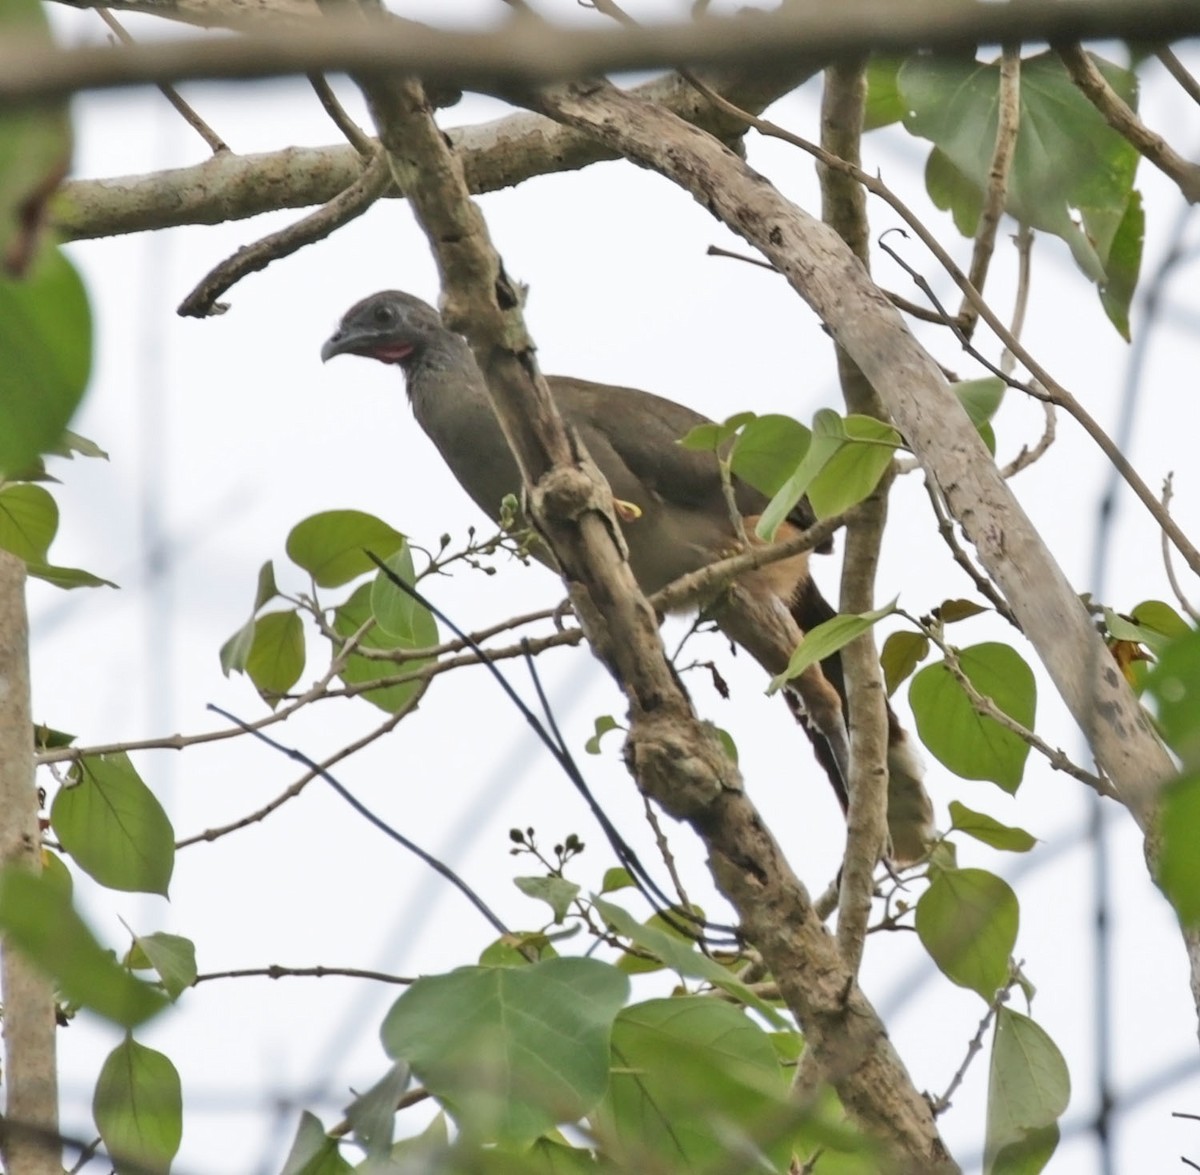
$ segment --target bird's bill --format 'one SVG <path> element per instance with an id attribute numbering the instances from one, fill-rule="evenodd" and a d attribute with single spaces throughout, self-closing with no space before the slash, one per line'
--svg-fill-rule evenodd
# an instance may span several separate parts
<path id="1" fill-rule="evenodd" d="M 375 359 L 379 362 L 397 364 L 402 363 L 412 355 L 414 348 L 412 344 L 396 342 L 382 339 L 372 332 L 345 326 L 338 329 L 322 346 L 320 354 L 323 363 L 339 354 L 352 354 Z"/>

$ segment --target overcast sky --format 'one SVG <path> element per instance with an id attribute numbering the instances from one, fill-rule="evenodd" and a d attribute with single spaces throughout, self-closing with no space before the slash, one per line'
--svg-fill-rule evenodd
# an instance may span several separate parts
<path id="1" fill-rule="evenodd" d="M 395 286 L 436 301 L 435 269 L 406 205 L 388 200 L 325 242 L 240 283 L 223 318 L 181 321 L 173 308 L 213 264 L 297 215 L 77 244 L 68 251 L 87 279 L 98 333 L 94 382 L 76 427 L 110 452 L 111 462 L 56 463 L 63 520 L 53 558 L 118 581 L 122 589 L 65 594 L 31 584 L 35 716 L 89 744 L 211 728 L 210 701 L 252 718 L 264 712 L 248 680 L 222 677 L 216 652 L 249 613 L 260 563 L 274 558 L 281 588 L 307 589 L 282 550 L 290 527 L 315 511 L 349 506 L 378 514 L 425 546 L 484 523 L 411 419 L 397 370 L 347 358 L 322 368 L 317 352 L 345 308 L 370 291 Z M 647 388 L 720 419 L 744 408 L 802 418 L 840 402 L 831 347 L 815 318 L 781 279 L 749 265 L 704 256 L 707 245 L 741 246 L 680 190 L 629 164 L 606 164 L 485 197 L 481 203 L 510 273 L 531 285 L 527 316 L 544 370 Z M 121 917 L 140 932 L 167 930 L 195 939 L 201 972 L 279 963 L 433 972 L 474 960 L 493 932 L 465 901 L 316 782 L 262 825 L 180 852 L 170 901 L 82 890 L 93 925 L 108 943 L 122 943 Z M 143 1034 L 181 1069 L 187 1118 L 178 1170 L 201 1173 L 277 1171 L 301 1107 L 335 1121 L 343 1104 L 384 1070 L 376 1026 L 397 992 L 349 979 L 244 980 L 205 983 Z M 589 845 L 571 877 L 591 889 L 613 860 L 581 804 L 487 675 L 474 668 L 439 679 L 415 715 L 336 773 L 363 801 L 465 876 L 511 925 L 539 926 L 543 910 L 513 888 L 508 828 L 534 826 L 545 845 L 576 831 Z M 1025 860 L 963 844 L 959 860 L 1014 877 L 1023 908 L 1017 953 L 1038 990 L 1033 1013 L 1066 1054 L 1075 1088 L 1054 1175 L 1096 1171 L 1094 1140 L 1082 1127 L 1095 1112 L 1089 808 L 1084 788 L 1032 756 L 1018 797 L 929 768 L 940 824 L 950 798 L 1027 828 L 1044 842 Z M 1195 1019 L 1175 919 L 1149 883 L 1132 821 L 1110 804 L 1116 1016 L 1112 1027 L 1120 1098 L 1195 1057 Z M 842 818 L 804 740 L 755 667 L 710 636 L 695 643 L 694 657 L 716 659 L 734 694 L 722 702 L 702 672 L 686 678 L 698 708 L 736 738 L 748 785 L 804 882 L 819 891 L 835 876 L 842 840 Z M 1196 267 L 1191 253 L 1168 286 L 1144 367 L 1129 454 L 1151 487 L 1176 470 L 1175 515 L 1192 535 L 1200 512 L 1192 408 L 1197 355 Z M 1115 427 L 1131 350 L 1107 323 L 1094 292 L 1056 241 L 1039 239 L 1026 344 L 1111 429 Z M 920 1088 L 945 1089 L 984 1010 L 980 1000 L 935 975 L 911 933 L 870 940 L 863 976 Z M 299 773 L 269 749 L 242 743 L 135 757 L 183 837 L 231 821 L 279 794 Z M 202 160 L 206 148 L 154 91 L 90 95 L 76 104 L 76 175 L 92 177 L 159 170 Z M 1012 485 L 1080 592 L 1088 589 L 1105 463 L 1068 420 L 1060 420 L 1058 444 Z M 557 716 L 597 795 L 650 862 L 655 853 L 613 735 L 597 759 L 582 753 L 596 715 L 621 713 L 619 694 L 583 649 L 553 651 L 538 662 Z M 304 83 L 187 87 L 186 95 L 237 153 L 336 142 L 337 134 Z M 971 588 L 940 545 L 917 474 L 896 486 L 877 596 L 918 614 Z M 1200 1154 L 1200 1127 L 1169 1114 L 1200 1109 L 1195 1073 L 1122 1112 L 1116 1140 L 1117 1171 L 1160 1171 Z M 493 577 L 460 569 L 428 590 L 460 625 L 474 628 L 560 599 L 561 585 L 542 569 L 502 563 Z M 1120 494 L 1103 599 L 1120 609 L 1168 594 L 1156 533 L 1128 493 Z M 116 1032 L 83 1015 L 61 1036 L 64 1130 L 90 1138 L 90 1086 Z M 923 149 L 894 129 L 868 137 L 865 163 L 899 190 L 964 259 L 969 248 L 922 196 Z M 360 703 L 327 701 L 275 733 L 317 759 L 370 729 L 381 715 Z M 808 210 L 820 206 L 811 161 L 793 150 L 750 136 L 750 162 Z M 978 1162 L 987 1064 L 978 1061 L 942 1125 L 955 1156 Z M 1145 70 L 1142 112 L 1185 153 L 1196 146 L 1184 98 L 1160 69 Z M 1179 194 L 1144 166 L 1138 178 L 1149 208 L 1143 281 L 1159 266 L 1181 208 Z M 1041 409 L 1010 396 L 996 425 L 1001 461 L 1040 435 Z M 1079 736 L 1039 670 L 1038 732 L 1081 759 Z M 778 122 L 816 138 L 819 88 L 811 84 L 772 111 Z M 708 913 L 720 916 L 694 843 L 679 829 L 671 841 Z M 1004 237 L 987 294 L 1003 315 L 1011 308 L 1015 255 Z M 978 374 L 945 332 L 915 328 L 940 360 L 966 377 Z M 501 104 L 471 97 L 442 117 L 449 126 L 501 116 Z M 963 644 L 1012 637 L 1007 627 L 982 617 L 952 634 Z M 102 35 L 92 13 L 55 14 L 70 39 Z M 910 297 L 919 294 L 886 258 L 876 257 L 877 280 Z M 911 241 L 905 254 L 946 297 L 950 286 Z M 836 596 L 837 557 L 816 561 L 825 593 Z M 312 632 L 306 682 L 320 674 L 326 652 Z M 454 8 L 465 21 L 502 7 L 482 0 Z M 640 15 L 686 9 L 665 2 L 628 6 Z M 443 6 L 403 4 L 396 9 L 423 18 Z M 875 235 L 896 221 L 873 205 Z M 523 669 L 504 670 L 531 697 Z M 338 89 L 365 122 L 353 90 Z M 601 19 L 564 3 L 572 19 Z"/>

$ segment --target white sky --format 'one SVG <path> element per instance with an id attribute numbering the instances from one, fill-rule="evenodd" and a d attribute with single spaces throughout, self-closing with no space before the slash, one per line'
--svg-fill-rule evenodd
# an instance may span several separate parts
<path id="1" fill-rule="evenodd" d="M 282 551 L 290 526 L 315 511 L 346 506 L 375 512 L 426 545 L 482 522 L 410 417 L 396 370 L 347 358 L 322 368 L 318 348 L 349 303 L 379 288 L 400 287 L 435 301 L 434 266 L 405 204 L 390 200 L 326 241 L 235 286 L 228 315 L 202 322 L 177 319 L 173 309 L 211 265 L 298 214 L 71 246 L 91 292 L 98 336 L 94 384 L 75 427 L 111 452 L 112 462 L 57 463 L 63 523 L 52 557 L 119 581 L 123 590 L 66 594 L 30 586 L 36 717 L 92 743 L 210 728 L 209 701 L 251 718 L 264 712 L 247 680 L 221 677 L 216 651 L 248 614 L 259 564 L 271 557 L 284 590 L 307 586 Z M 646 387 L 720 419 L 740 409 L 810 415 L 839 401 L 831 348 L 814 317 L 781 280 L 756 268 L 703 255 L 708 243 L 742 247 L 679 189 L 629 164 L 605 164 L 578 174 L 542 178 L 481 201 L 510 273 L 532 285 L 527 315 L 545 370 Z M 139 931 L 170 930 L 195 940 L 201 971 L 280 964 L 361 966 L 414 975 L 473 961 L 492 931 L 458 895 L 316 783 L 262 825 L 180 853 L 170 901 L 82 889 L 97 933 L 120 945 L 122 917 Z M 205 983 L 141 1035 L 181 1069 L 187 1111 L 180 1172 L 277 1171 L 302 1106 L 334 1122 L 342 1105 L 383 1071 L 376 1025 L 398 991 L 347 979 Z M 336 773 L 366 804 L 462 873 L 511 925 L 539 926 L 543 913 L 507 881 L 530 867 L 509 857 L 508 828 L 533 824 L 546 847 L 575 830 L 589 845 L 571 876 L 592 888 L 612 859 L 578 799 L 481 669 L 438 680 L 416 715 Z M 1090 859 L 1080 844 L 1089 813 L 1083 787 L 1032 758 L 1018 797 L 929 768 L 941 824 L 950 798 L 1027 828 L 1044 841 L 1026 862 L 963 843 L 959 860 L 1019 877 L 1022 919 L 1017 951 L 1038 991 L 1033 1013 L 1066 1054 L 1075 1086 L 1066 1131 L 1094 1115 Z M 1195 1021 L 1175 919 L 1149 883 L 1133 824 L 1111 805 L 1117 1097 L 1194 1058 Z M 802 738 L 755 668 L 709 637 L 694 654 L 717 659 L 735 694 L 722 703 L 701 673 L 688 678 L 697 706 L 737 739 L 748 785 L 805 883 L 822 890 L 838 868 L 842 817 Z M 1190 402 L 1198 354 L 1192 265 L 1177 271 L 1150 350 L 1130 457 L 1151 486 L 1177 471 L 1175 514 L 1194 535 L 1200 508 Z M 870 940 L 863 976 L 920 1088 L 945 1089 L 984 1010 L 980 1000 L 934 974 L 913 934 Z M 1111 428 L 1129 354 L 1062 246 L 1040 239 L 1026 341 L 1036 355 Z M 183 836 L 233 820 L 282 791 L 298 772 L 265 747 L 241 743 L 135 757 Z M 154 91 L 88 96 L 76 105 L 77 176 L 121 175 L 199 162 L 206 148 Z M 1013 486 L 1079 590 L 1086 590 L 1104 463 L 1074 425 L 1061 419 L 1057 446 Z M 657 860 L 612 735 L 598 760 L 581 751 L 597 714 L 621 715 L 619 694 L 584 650 L 557 650 L 539 662 L 558 719 L 596 793 L 648 862 Z M 238 153 L 335 142 L 338 136 L 303 83 L 187 88 L 186 95 Z M 917 614 L 971 589 L 939 543 L 917 478 L 897 486 L 878 593 Z M 1119 1118 L 1116 1170 L 1165 1170 L 1185 1153 L 1200 1159 L 1200 1127 L 1169 1114 L 1200 1109 L 1195 1069 L 1186 1082 L 1142 1101 Z M 543 569 L 504 565 L 494 578 L 462 571 L 429 587 L 438 604 L 466 628 L 560 599 L 562 593 Z M 1145 598 L 1170 599 L 1154 530 L 1126 491 L 1118 512 L 1106 601 L 1125 610 Z M 64 1129 L 89 1138 L 93 1077 L 117 1033 L 84 1015 L 61 1035 Z M 864 155 L 965 258 L 968 247 L 922 198 L 923 149 L 893 130 L 869 137 Z M 373 708 L 330 701 L 273 733 L 318 759 L 376 723 Z M 948 1144 L 965 1165 L 979 1160 L 987 1063 L 979 1059 L 942 1124 Z M 750 137 L 750 161 L 806 209 L 819 207 L 811 162 L 791 149 Z M 1145 72 L 1142 112 L 1186 154 L 1188 107 L 1160 69 Z M 1150 211 L 1143 276 L 1154 273 L 1180 197 L 1145 166 L 1138 177 Z M 1009 397 L 997 424 L 1001 460 L 1038 437 L 1042 410 Z M 1078 757 L 1080 739 L 1040 671 L 1038 732 Z M 772 111 L 778 122 L 816 138 L 819 89 L 811 84 Z M 1062 1175 L 1098 1170 L 1091 1136 L 1072 1132 L 1048 1169 Z M 1002 246 L 987 293 L 1004 314 L 1011 304 L 1014 254 Z M 964 375 L 978 374 L 943 332 L 918 328 L 940 359 Z M 707 886 L 696 845 L 678 828 L 671 841 L 701 895 Z M 497 116 L 500 104 L 471 98 L 443 117 L 449 126 Z M 952 633 L 963 644 L 1011 635 L 986 617 Z M 60 16 L 68 36 L 96 38 L 99 21 L 88 13 Z M 916 299 L 907 279 L 880 255 L 875 270 L 883 284 Z M 947 297 L 950 286 L 911 243 L 906 254 Z M 149 574 L 153 535 L 165 537 L 165 574 Z M 817 561 L 826 594 L 836 593 L 836 559 Z M 312 633 L 306 682 L 321 672 L 323 650 Z M 481 1 L 455 9 L 464 19 L 497 6 Z M 896 219 L 874 204 L 875 236 Z M 441 5 L 402 5 L 414 17 Z M 664 2 L 634 12 L 684 9 Z"/>

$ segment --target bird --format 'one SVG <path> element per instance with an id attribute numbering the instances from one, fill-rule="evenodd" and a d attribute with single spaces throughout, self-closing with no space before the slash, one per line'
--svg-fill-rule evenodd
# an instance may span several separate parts
<path id="1" fill-rule="evenodd" d="M 695 410 L 647 391 L 550 374 L 545 381 L 564 421 L 610 484 L 633 575 L 646 595 L 741 549 L 768 500 L 763 494 L 734 476 L 731 495 L 744 524 L 736 526 L 716 453 L 688 449 L 677 442 L 693 428 L 711 421 Z M 322 362 L 346 353 L 401 367 L 414 416 L 462 488 L 491 519 L 499 522 L 504 498 L 522 493 L 522 476 L 489 399 L 484 379 L 466 339 L 445 326 L 436 308 L 409 293 L 392 290 L 374 293 L 351 306 L 320 350 Z M 705 605 L 718 627 L 774 676 L 783 672 L 803 633 L 836 614 L 810 575 L 807 552 L 746 572 Z M 849 743 L 844 679 L 839 655 L 834 653 L 790 683 L 784 696 L 805 729 L 844 810 L 848 807 Z M 921 860 L 936 837 L 931 804 L 924 787 L 922 763 L 889 704 L 889 754 L 888 860 L 900 867 Z M 813 521 L 802 501 L 776 536 L 781 539 Z M 550 567 L 556 566 L 551 551 L 535 545 L 531 553 Z"/>

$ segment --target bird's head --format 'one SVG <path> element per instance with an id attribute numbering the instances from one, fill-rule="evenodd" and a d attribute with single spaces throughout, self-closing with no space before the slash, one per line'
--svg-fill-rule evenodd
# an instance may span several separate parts
<path id="1" fill-rule="evenodd" d="M 420 359 L 429 344 L 444 336 L 446 331 L 436 310 L 420 299 L 399 291 L 383 291 L 365 298 L 347 311 L 335 332 L 322 346 L 321 357 L 323 361 L 340 354 L 354 354 L 405 367 Z"/>

